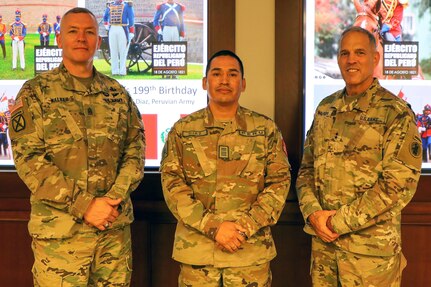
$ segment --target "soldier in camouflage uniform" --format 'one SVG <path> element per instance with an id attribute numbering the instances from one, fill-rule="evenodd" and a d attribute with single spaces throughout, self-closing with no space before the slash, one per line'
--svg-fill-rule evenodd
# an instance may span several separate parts
<path id="1" fill-rule="evenodd" d="M 93 14 L 85 8 L 74 8 L 66 13 L 62 19 L 59 47 L 63 49 L 63 61 L 60 67 L 37 76 L 24 84 L 12 109 L 10 134 L 17 171 L 30 190 L 31 212 L 28 230 L 33 238 L 32 247 L 35 259 L 33 269 L 34 285 L 47 287 L 60 286 L 129 286 L 132 264 L 130 225 L 133 220 L 133 213 L 130 193 L 136 188 L 143 177 L 145 144 L 142 121 L 138 110 L 128 93 L 119 83 L 96 71 L 93 65 L 93 57 L 100 44 L 97 21 Z"/>
<path id="2" fill-rule="evenodd" d="M 290 168 L 281 134 L 274 122 L 267 117 L 239 106 L 238 99 L 245 86 L 242 62 L 232 51 L 222 50 L 212 56 L 207 65 L 206 75 L 203 79 L 203 88 L 208 91 L 209 103 L 207 108 L 197 111 L 175 123 L 168 136 L 161 164 L 163 194 L 168 206 L 178 221 L 174 243 L 173 258 L 181 263 L 181 271 L 178 286 L 271 286 L 271 276 L 269 262 L 277 255 L 271 233 L 270 226 L 276 223 L 283 209 L 290 184 Z"/>
<path id="3" fill-rule="evenodd" d="M 338 62 L 346 87 L 324 99 L 317 108 L 312 126 L 307 134 L 302 162 L 296 186 L 301 210 L 306 224 L 304 231 L 312 235 L 312 256 L 311 273 L 313 286 L 372 286 L 381 287 L 400 286 L 402 270 L 406 263 L 401 251 L 401 211 L 413 197 L 420 174 L 421 164 L 421 142 L 416 127 L 414 113 L 404 101 L 380 86 L 378 80 L 373 78 L 373 70 L 379 59 L 374 38 L 369 32 L 359 27 L 354 27 L 344 31 L 341 37 L 338 55 Z"/>

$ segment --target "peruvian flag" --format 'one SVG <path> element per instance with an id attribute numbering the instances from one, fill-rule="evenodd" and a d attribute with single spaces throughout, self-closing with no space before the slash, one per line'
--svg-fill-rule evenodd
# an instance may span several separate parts
<path id="1" fill-rule="evenodd" d="M 405 98 L 405 95 L 403 91 L 402 90 L 401 88 L 398 94 L 398 97 L 402 99 L 407 100 L 407 98 Z"/>
<path id="2" fill-rule="evenodd" d="M 8 100 L 6 94 L 5 96 L 5 92 L 4 92 L 0 99 L 0 102 L 3 102 Z"/>

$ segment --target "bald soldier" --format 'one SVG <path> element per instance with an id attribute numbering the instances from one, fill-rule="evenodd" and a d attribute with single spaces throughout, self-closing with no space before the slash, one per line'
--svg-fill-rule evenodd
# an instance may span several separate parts
<path id="1" fill-rule="evenodd" d="M 379 286 L 391 287 L 400 286 L 401 274 L 406 262 L 401 250 L 401 211 L 412 198 L 415 192 L 420 174 L 422 157 L 421 142 L 416 126 L 415 115 L 406 102 L 382 87 L 373 76 L 373 71 L 379 60 L 380 55 L 376 50 L 376 43 L 372 34 L 359 27 L 352 27 L 343 32 L 339 41 L 338 64 L 345 83 L 345 88 L 323 99 L 316 109 L 313 123 L 307 134 L 301 166 L 296 185 L 300 207 L 306 224 L 305 231 L 312 235 L 312 256 L 311 273 L 313 286 Z"/>
<path id="2" fill-rule="evenodd" d="M 63 61 L 59 67 L 39 75 L 25 83 L 19 92 L 11 113 L 10 135 L 12 140 L 13 154 L 18 174 L 31 191 L 31 213 L 28 227 L 33 240 L 32 245 L 35 261 L 32 269 L 35 286 L 51 287 L 56 286 L 129 286 L 132 272 L 132 258 L 130 225 L 134 218 L 130 193 L 137 187 L 144 175 L 144 154 L 145 142 L 141 115 L 127 91 L 116 81 L 96 71 L 93 65 L 93 57 L 100 45 L 97 18 L 86 8 L 74 8 L 65 13 L 61 22 L 61 32 L 58 36 L 58 45 L 63 51 Z"/>
<path id="3" fill-rule="evenodd" d="M 181 263 L 179 286 L 271 286 L 270 262 L 277 254 L 269 226 L 276 224 L 283 209 L 290 184 L 290 167 L 281 133 L 274 122 L 267 117 L 240 106 L 238 100 L 246 86 L 242 62 L 236 54 L 226 49 L 216 53 L 209 59 L 202 83 L 208 94 L 209 102 L 208 107 L 193 113 L 176 122 L 168 136 L 161 165 L 163 193 L 168 206 L 178 221 L 172 258 Z"/>

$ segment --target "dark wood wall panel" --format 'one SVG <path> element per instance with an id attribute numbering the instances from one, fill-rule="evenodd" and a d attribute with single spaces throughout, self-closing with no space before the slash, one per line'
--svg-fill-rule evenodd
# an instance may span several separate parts
<path id="1" fill-rule="evenodd" d="M 402 229 L 403 252 L 408 261 L 407 266 L 403 273 L 402 286 L 406 287 L 415 286 L 431 286 L 431 278 L 429 269 L 431 265 L 431 249 L 429 246 L 429 242 L 431 238 L 431 221 L 429 220 L 430 214 L 429 210 L 427 216 L 429 221 L 425 224 L 419 224 L 415 223 L 403 224 Z M 403 218 L 409 219 L 408 215 Z M 416 204 L 412 204 L 413 208 Z"/>
<path id="2" fill-rule="evenodd" d="M 287 223 L 283 220 L 272 228 L 273 234 L 277 249 L 277 256 L 271 263 L 271 268 L 273 275 L 273 287 L 300 287 L 311 286 L 311 281 L 308 272 L 310 268 L 309 257 L 310 259 L 310 248 L 309 248 L 311 240 L 309 236 L 302 231 L 302 224 L 300 221 Z"/>
<path id="3" fill-rule="evenodd" d="M 235 51 L 235 1 L 229 0 L 208 0 L 208 55 L 212 55 L 214 53 L 219 50 L 227 49 Z"/>
<path id="4" fill-rule="evenodd" d="M 7 215 L 11 219 L 3 218 L 4 213 L 0 213 L 0 286 L 15 286 L 24 287 L 33 286 L 31 271 L 33 260 L 33 255 L 31 249 L 31 240 L 27 230 L 27 225 L 28 219 L 13 218 L 13 216 Z"/>
<path id="5" fill-rule="evenodd" d="M 303 108 L 303 67 L 302 63 L 303 51 L 303 23 L 302 0 L 288 1 L 276 0 L 275 5 L 275 55 L 276 59 L 275 64 L 275 73 L 276 77 L 275 82 L 275 120 L 282 131 L 288 150 L 289 160 L 293 168 L 294 175 L 296 175 L 300 162 L 302 150 Z M 289 199 L 294 198 L 294 193 L 290 193 Z"/>
<path id="6" fill-rule="evenodd" d="M 276 93 L 275 120 L 282 130 L 287 146 L 294 176 L 297 172 L 302 151 L 303 83 L 303 0 L 288 1 L 282 0 L 275 0 L 276 48 L 276 77 L 275 81 Z M 158 173 L 146 173 L 143 183 L 132 195 L 134 203 L 136 219 L 132 226 L 134 271 L 131 286 L 140 287 L 176 287 L 179 265 L 171 258 L 175 221 L 164 203 Z M 31 249 L 31 240 L 27 231 L 27 223 L 29 215 L 29 191 L 14 172 L 8 173 L 0 172 L 0 286 L 27 287 L 32 285 L 31 267 L 33 260 Z M 303 221 L 296 200 L 295 192 L 292 187 L 286 206 L 278 224 L 272 228 L 277 247 L 278 255 L 271 265 L 273 273 L 273 287 L 306 287 L 311 286 L 309 275 L 310 253 L 310 237 L 302 231 Z M 431 266 L 431 250 L 428 243 L 431 237 L 431 176 L 422 176 L 418 190 L 413 200 L 403 212 L 403 235 L 404 253 L 408 260 L 408 264 L 403 276 L 403 286 L 431 286 L 431 278 L 428 274 Z M 209 0 L 208 10 L 210 18 L 208 51 L 209 55 L 220 49 L 235 49 L 235 0 Z"/>

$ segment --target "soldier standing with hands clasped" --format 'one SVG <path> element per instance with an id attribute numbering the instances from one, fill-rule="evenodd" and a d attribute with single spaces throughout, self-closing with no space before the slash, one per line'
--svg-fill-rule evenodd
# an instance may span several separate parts
<path id="1" fill-rule="evenodd" d="M 61 32 L 58 36 L 58 45 L 63 51 L 63 60 L 59 67 L 39 75 L 25 83 L 18 94 L 15 103 L 11 108 L 10 136 L 12 141 L 13 154 L 18 174 L 31 191 L 31 213 L 28 227 L 33 240 L 32 245 L 35 261 L 32 269 L 35 286 L 47 287 L 62 286 L 129 286 L 132 272 L 132 255 L 130 225 L 134 218 L 130 193 L 136 189 L 144 175 L 144 163 L 145 141 L 141 115 L 127 91 L 117 81 L 98 72 L 93 65 L 93 58 L 101 43 L 96 17 L 88 9 L 76 7 L 66 12 L 61 21 Z"/>
<path id="2" fill-rule="evenodd" d="M 40 23 L 38 28 L 38 32 L 40 35 L 40 45 L 43 46 L 49 46 L 50 39 L 50 35 L 52 31 L 52 29 L 51 25 L 47 22 L 47 18 L 48 18 L 47 14 L 43 14 L 42 17 L 42 23 Z"/>
<path id="3" fill-rule="evenodd" d="M 158 4 L 156 7 L 156 12 L 153 20 L 153 24 L 159 36 L 159 41 L 183 41 L 185 35 L 184 16 L 185 6 L 172 0 L 168 0 L 164 3 Z"/>
<path id="4" fill-rule="evenodd" d="M 121 0 L 116 0 L 106 8 L 103 19 L 104 19 L 104 25 L 108 32 L 111 61 L 111 69 L 112 75 L 126 76 L 127 72 L 126 64 L 129 45 L 134 36 L 135 31 L 134 22 L 134 10 L 131 2 L 124 2 Z"/>
<path id="5" fill-rule="evenodd" d="M 6 25 L 3 23 L 2 22 L 2 15 L 0 15 L 0 45 L 2 49 L 3 55 L 3 59 L 7 58 L 6 57 L 5 40 L 6 29 Z"/>
<path id="6" fill-rule="evenodd" d="M 165 145 L 160 169 L 161 173 L 163 192 L 167 205 L 178 221 L 175 236 L 173 258 L 181 263 L 179 286 L 271 286 L 270 261 L 277 255 L 270 227 L 276 223 L 283 209 L 290 185 L 290 167 L 281 133 L 274 122 L 267 117 L 240 106 L 238 100 L 246 85 L 242 62 L 234 52 L 223 50 L 216 53 L 209 59 L 206 70 L 206 74 L 202 81 L 203 88 L 207 91 L 209 100 L 208 107 L 190 114 L 177 122 L 170 131 Z"/>
<path id="7" fill-rule="evenodd" d="M 19 54 L 21 70 L 25 70 L 25 66 L 24 43 L 24 39 L 26 35 L 27 31 L 26 25 L 21 21 L 21 11 L 16 9 L 15 14 L 15 22 L 12 23 L 10 29 L 10 36 L 12 40 L 12 70 L 16 70 L 17 66 L 17 60 Z"/>
<path id="8" fill-rule="evenodd" d="M 377 79 L 373 78 L 373 71 L 381 55 L 377 52 L 375 39 L 371 33 L 359 27 L 351 27 L 342 33 L 337 57 L 340 70 L 346 85 L 344 89 L 332 94 L 321 101 L 316 110 L 313 123 L 307 134 L 301 166 L 296 184 L 300 206 L 306 225 L 304 230 L 312 236 L 311 274 L 313 286 L 376 286 L 395 287 L 400 286 L 401 274 L 406 262 L 401 250 L 401 211 L 414 196 L 421 170 L 421 143 L 415 121 L 415 115 L 407 103 L 381 86 Z"/>

